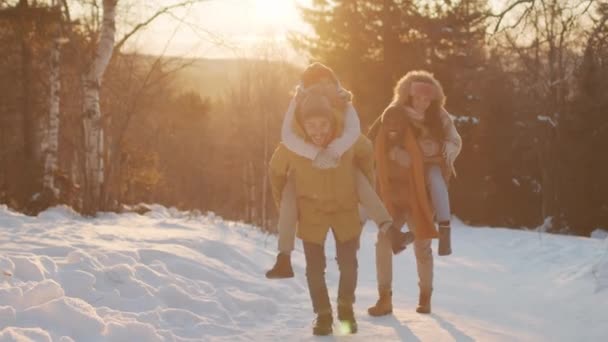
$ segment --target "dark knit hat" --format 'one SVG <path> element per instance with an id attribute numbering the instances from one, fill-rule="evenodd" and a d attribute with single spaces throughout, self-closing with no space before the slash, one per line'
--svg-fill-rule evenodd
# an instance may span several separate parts
<path id="1" fill-rule="evenodd" d="M 309 65 L 302 73 L 300 78 L 302 86 L 306 88 L 318 83 L 329 82 L 335 85 L 335 86 L 339 86 L 339 82 L 337 77 L 332 69 L 319 62 L 316 62 Z"/>

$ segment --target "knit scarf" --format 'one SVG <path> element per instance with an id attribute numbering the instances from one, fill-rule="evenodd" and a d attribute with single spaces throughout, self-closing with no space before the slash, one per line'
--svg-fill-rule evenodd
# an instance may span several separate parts
<path id="1" fill-rule="evenodd" d="M 403 196 L 409 208 L 409 224 L 417 239 L 427 239 L 436 238 L 438 234 L 434 225 L 433 214 L 430 204 L 429 196 L 426 189 L 425 175 L 423 158 L 416 140 L 411 131 L 411 126 L 407 126 L 404 136 L 404 146 L 410 157 L 411 163 L 409 168 L 402 170 L 407 173 L 407 187 L 400 189 L 391 189 L 388 176 L 389 160 L 386 148 L 387 144 L 387 135 L 381 123 L 375 142 L 374 153 L 377 166 L 377 180 L 380 197 L 385 205 L 391 216 L 396 217 L 396 212 L 391 200 L 390 191 L 398 191 L 399 196 Z"/>

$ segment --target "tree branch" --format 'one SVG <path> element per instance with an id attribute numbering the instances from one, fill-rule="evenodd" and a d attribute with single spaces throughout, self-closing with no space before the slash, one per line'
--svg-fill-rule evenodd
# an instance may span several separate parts
<path id="1" fill-rule="evenodd" d="M 505 9 L 499 13 L 497 14 L 491 14 L 488 16 L 498 18 L 498 20 L 494 28 L 494 33 L 498 32 L 498 30 L 505 16 L 515 8 L 520 5 L 525 3 L 529 3 L 531 4 L 526 11 L 527 12 L 528 12 L 530 8 L 534 6 L 534 4 L 535 0 L 518 0 L 513 3 Z M 523 14 L 517 22 L 519 23 L 522 19 L 524 16 Z"/>
<path id="2" fill-rule="evenodd" d="M 67 22 L 70 23 L 71 23 L 71 19 L 70 10 L 68 5 L 67 0 L 61 0 L 62 4 L 64 8 L 64 12 L 66 17 Z"/>
<path id="3" fill-rule="evenodd" d="M 217 46 L 221 46 L 230 49 L 235 49 L 236 47 L 228 43 L 225 38 L 218 34 L 208 30 L 204 28 L 199 25 L 185 20 L 185 18 L 181 18 L 177 17 L 174 13 L 167 13 L 171 17 L 190 28 L 198 37 L 202 39 L 206 39 Z M 202 37 L 204 33 L 205 37 Z"/>
<path id="4" fill-rule="evenodd" d="M 191 5 L 198 2 L 208 1 L 206 0 L 189 0 L 181 2 L 161 8 L 160 10 L 144 21 L 138 24 L 130 31 L 123 36 L 117 43 L 115 48 L 118 52 L 127 41 L 129 39 L 141 29 L 147 26 L 159 17 L 165 14 L 169 13 L 173 10 L 179 8 Z"/>

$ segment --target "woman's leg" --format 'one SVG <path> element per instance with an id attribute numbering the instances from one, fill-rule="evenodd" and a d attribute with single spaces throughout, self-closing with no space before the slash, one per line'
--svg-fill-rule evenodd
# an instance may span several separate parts
<path id="1" fill-rule="evenodd" d="M 391 247 L 391 242 L 388 235 L 380 231 L 377 235 L 377 241 L 375 246 L 377 279 L 378 285 L 378 290 L 380 294 L 391 292 L 392 288 L 392 280 L 393 268 L 392 261 L 393 255 Z"/>
<path id="2" fill-rule="evenodd" d="M 372 306 L 367 309 L 367 313 L 371 316 L 382 316 L 387 315 L 393 312 L 393 293 L 392 289 L 393 283 L 393 253 L 391 241 L 389 234 L 382 231 L 378 231 L 378 238 L 376 242 L 376 280 L 378 283 L 378 301 Z"/>
<path id="3" fill-rule="evenodd" d="M 356 185 L 360 203 L 365 210 L 378 227 L 381 233 L 388 235 L 384 237 L 390 241 L 392 250 L 394 254 L 398 254 L 405 249 L 407 245 L 413 241 L 413 236 L 410 232 L 406 233 L 401 232 L 401 228 L 405 222 L 398 222 L 393 219 L 386 208 L 384 204 L 368 180 L 358 169 L 356 175 L 357 180 Z"/>
<path id="4" fill-rule="evenodd" d="M 451 254 L 451 232 L 450 223 L 451 213 L 450 208 L 449 195 L 446 182 L 443 176 L 440 165 L 436 164 L 427 165 L 427 179 L 431 194 L 431 198 L 435 212 L 436 219 L 439 224 L 439 243 L 438 254 L 442 256 Z"/>
<path id="5" fill-rule="evenodd" d="M 376 268 L 378 288 L 379 298 L 375 305 L 368 308 L 368 314 L 372 316 L 382 316 L 392 313 L 392 290 L 393 268 L 393 253 L 392 242 L 389 234 L 379 231 L 377 235 L 377 241 L 375 246 Z M 404 208 L 397 207 L 397 212 L 401 213 L 396 218 L 397 226 L 402 227 L 406 220 L 405 212 Z"/>
<path id="6" fill-rule="evenodd" d="M 356 185 L 359 198 L 359 201 L 369 216 L 376 224 L 380 230 L 387 231 L 393 221 L 388 211 L 370 183 L 360 170 L 356 170 Z"/>
<path id="7" fill-rule="evenodd" d="M 281 201 L 279 206 L 278 229 L 278 248 L 279 252 L 274 266 L 270 270 L 266 272 L 266 277 L 270 279 L 275 279 L 292 278 L 294 275 L 290 257 L 291 253 L 294 248 L 296 231 L 297 217 L 297 211 L 295 187 L 295 181 L 293 175 L 290 174 L 284 187 L 282 193 Z"/>
<path id="8" fill-rule="evenodd" d="M 431 305 L 430 303 L 433 286 L 433 265 L 434 265 L 432 249 L 432 240 L 428 239 L 416 240 L 414 243 L 414 248 L 417 265 L 417 270 L 419 281 L 419 303 L 416 311 L 420 313 L 430 313 L 431 309 Z"/>
<path id="9" fill-rule="evenodd" d="M 289 255 L 294 249 L 296 232 L 297 218 L 297 206 L 296 201 L 295 180 L 292 174 L 287 177 L 287 181 L 283 189 L 279 210 L 278 225 L 278 249 L 280 253 Z"/>
<path id="10" fill-rule="evenodd" d="M 434 265 L 432 250 L 432 239 L 423 239 L 421 240 L 416 240 L 414 243 L 414 249 L 417 265 L 417 270 L 419 281 L 419 285 L 420 289 L 428 290 L 432 289 L 433 285 L 433 263 Z"/>
<path id="11" fill-rule="evenodd" d="M 438 222 L 450 221 L 451 215 L 448 189 L 439 164 L 432 164 L 427 166 L 427 181 L 430 189 L 431 199 L 435 212 L 436 218 Z"/>

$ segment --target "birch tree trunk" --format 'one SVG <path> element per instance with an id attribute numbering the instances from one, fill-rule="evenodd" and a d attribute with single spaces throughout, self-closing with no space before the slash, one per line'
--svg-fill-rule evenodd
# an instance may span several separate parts
<path id="1" fill-rule="evenodd" d="M 249 161 L 248 166 L 248 171 L 249 173 L 248 178 L 250 181 L 249 204 L 248 204 L 250 211 L 250 215 L 249 222 L 254 224 L 258 224 L 257 220 L 258 220 L 256 201 L 256 195 L 257 191 L 256 186 L 256 181 L 254 165 L 253 161 Z"/>
<path id="2" fill-rule="evenodd" d="M 61 48 L 62 42 L 60 25 L 58 22 L 55 29 L 51 50 L 49 84 L 50 84 L 49 113 L 47 125 L 45 132 L 43 147 L 44 165 L 43 192 L 50 194 L 56 199 L 59 198 L 59 194 L 60 190 L 55 186 L 55 174 L 58 167 L 58 140 L 60 121 L 60 91 L 61 87 L 60 70 L 60 66 Z"/>
<path id="3" fill-rule="evenodd" d="M 264 169 L 262 173 L 263 177 L 262 182 L 262 228 L 267 232 L 269 228 L 267 222 L 267 210 L 268 176 L 269 178 L 268 171 L 269 166 L 268 127 L 269 125 L 268 110 L 264 110 L 264 128 L 263 132 L 264 136 Z"/>
<path id="4" fill-rule="evenodd" d="M 84 190 L 84 212 L 91 215 L 98 210 L 102 204 L 101 199 L 104 180 L 104 136 L 99 94 L 103 75 L 112 56 L 115 40 L 115 21 L 117 0 L 103 0 L 103 18 L 99 40 L 92 64 L 84 77 L 83 88 L 84 99 L 83 118 L 84 146 L 85 151 L 84 166 L 85 185 Z"/>
<path id="5" fill-rule="evenodd" d="M 30 7 L 29 1 L 21 0 L 18 5 L 21 9 L 23 14 L 19 14 L 18 35 L 21 49 L 20 54 L 21 63 L 20 68 L 21 72 L 20 76 L 21 80 L 21 97 L 20 106 L 22 118 L 23 150 L 23 167 L 24 173 L 20 179 L 21 197 L 21 203 L 30 203 L 35 190 L 35 183 L 30 180 L 35 179 L 34 172 L 36 168 L 36 154 L 37 146 L 35 146 L 35 120 L 32 108 L 33 78 L 32 68 L 34 59 L 31 41 L 31 34 L 32 28 L 25 16 Z"/>

